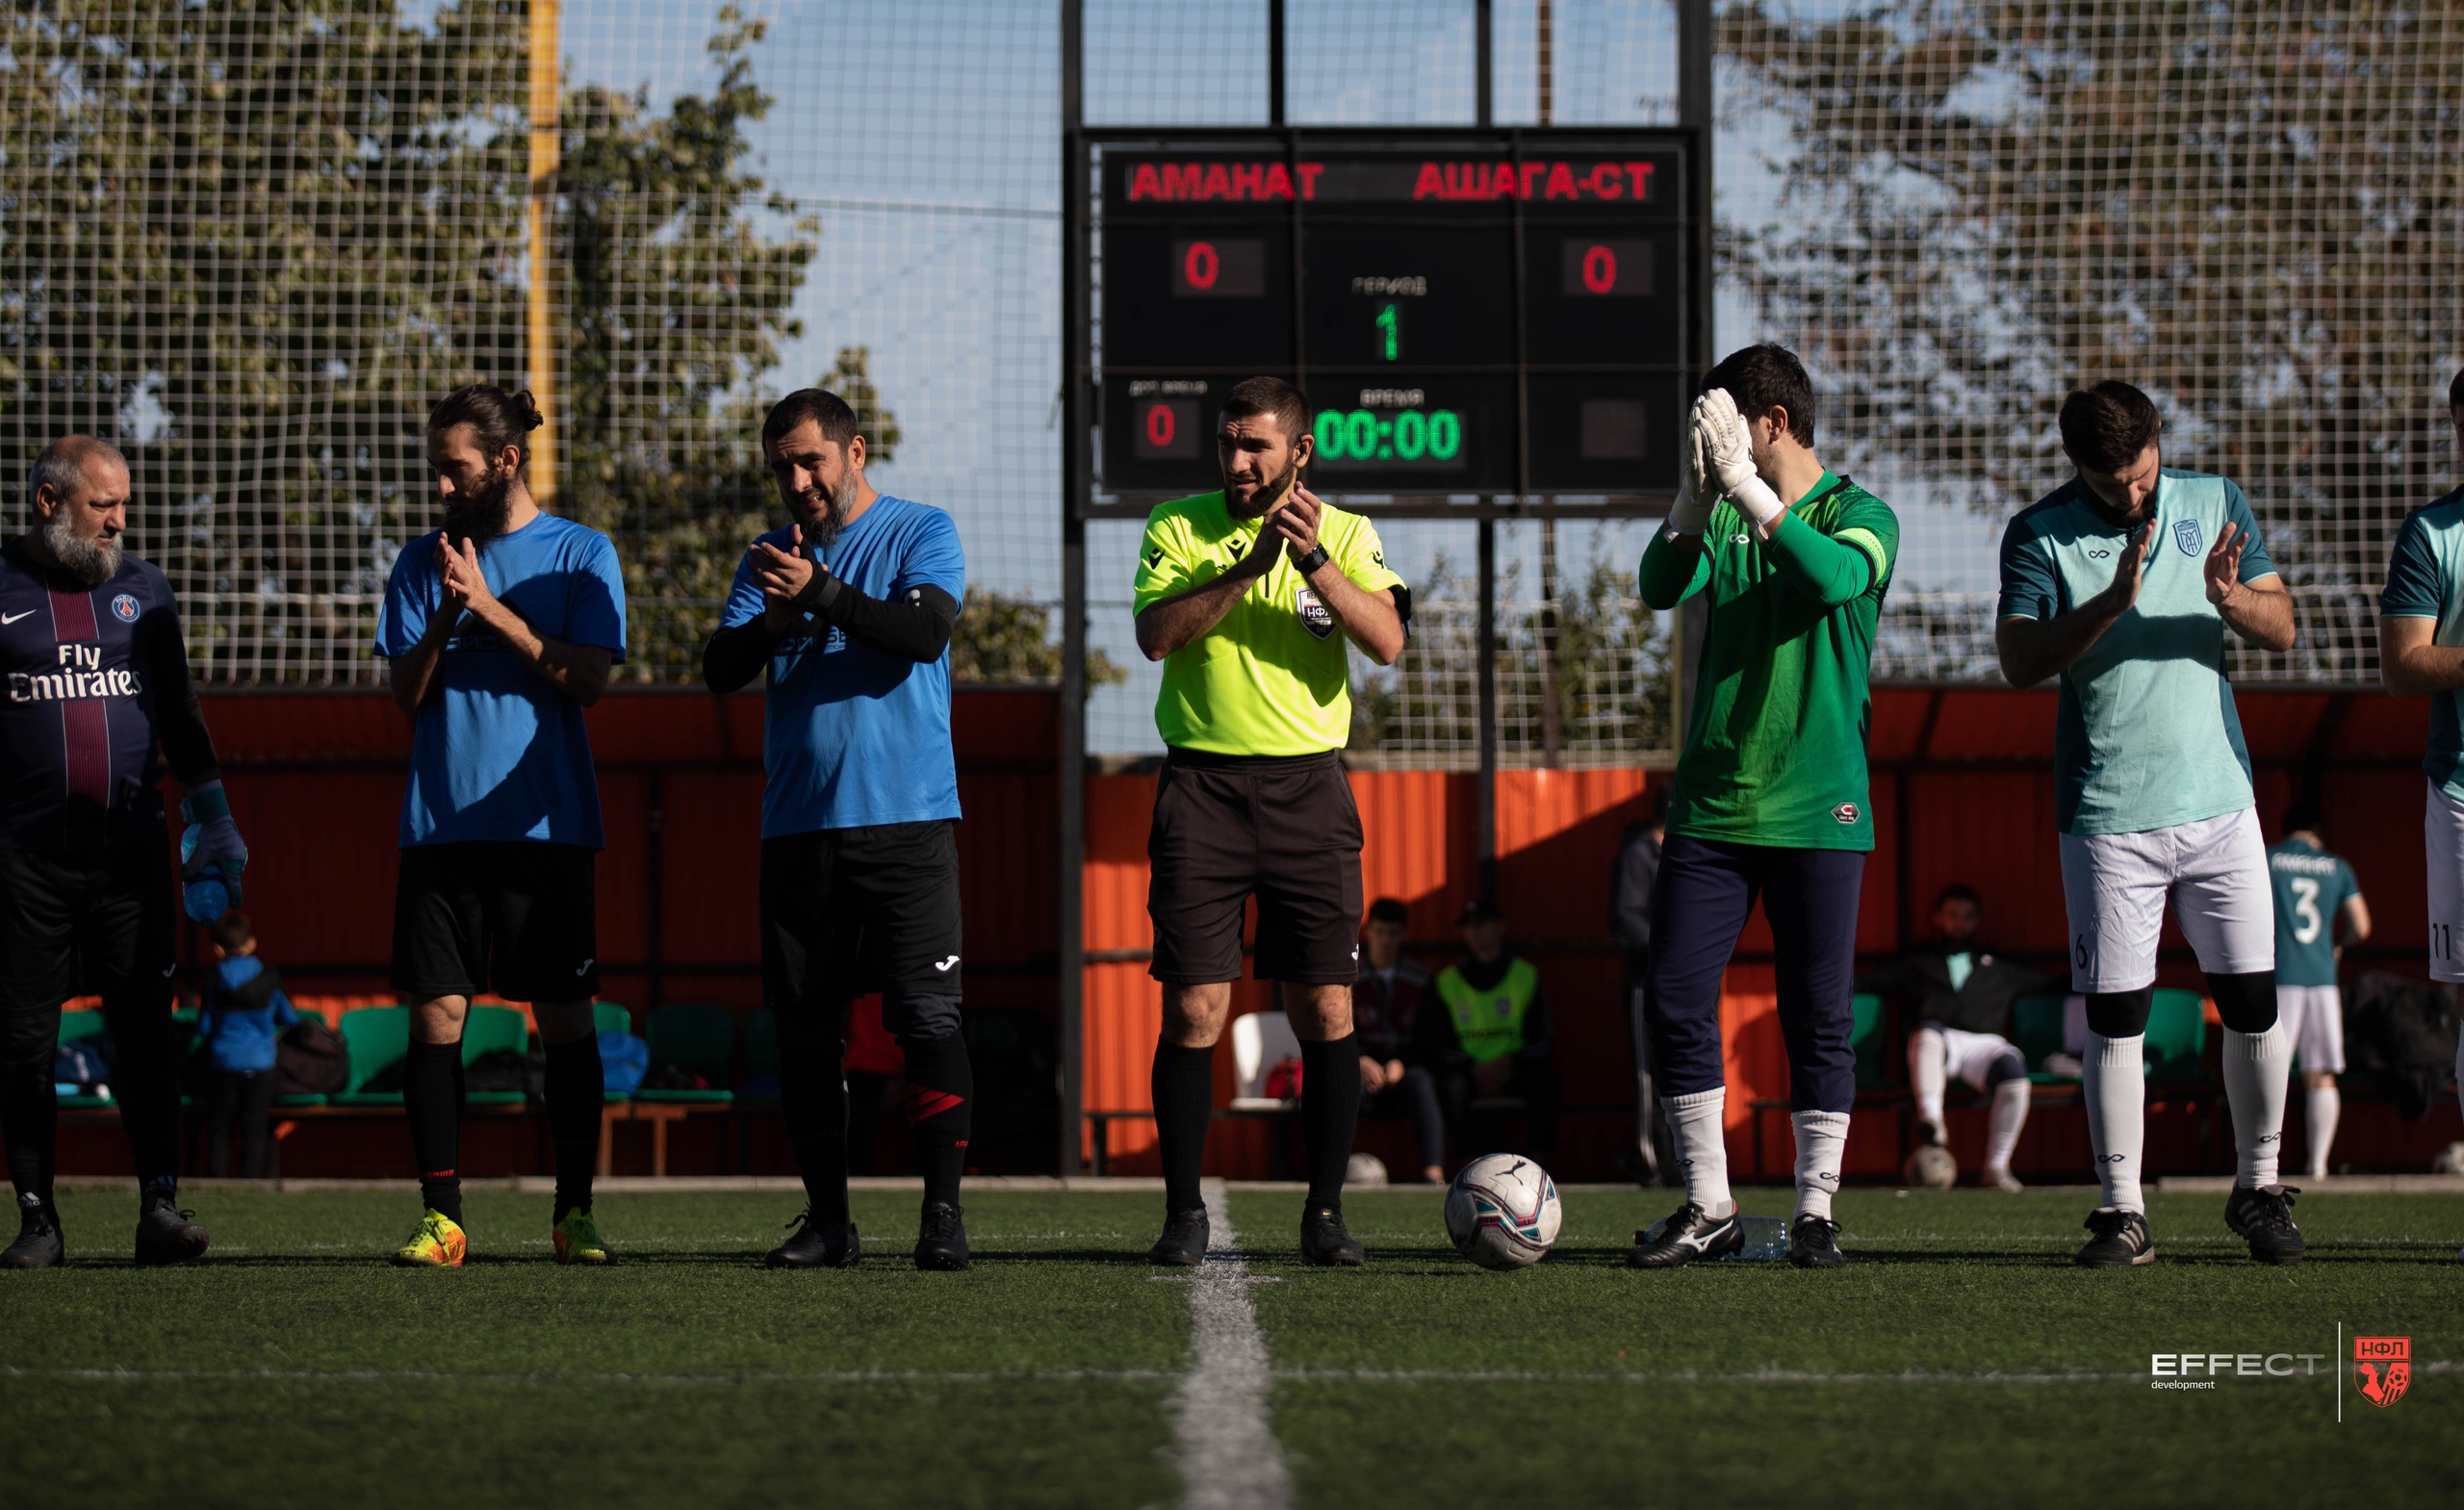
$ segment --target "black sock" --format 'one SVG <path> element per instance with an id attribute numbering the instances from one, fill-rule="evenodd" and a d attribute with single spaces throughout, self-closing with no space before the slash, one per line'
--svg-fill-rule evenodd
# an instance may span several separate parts
<path id="1" fill-rule="evenodd" d="M 1168 1214 L 1196 1209 L 1203 1205 L 1199 1187 L 1206 1140 L 1213 1109 L 1213 1048 L 1190 1048 L 1159 1038 L 1152 1070 L 1151 1094 L 1167 1188 Z"/>
<path id="2" fill-rule="evenodd" d="M 403 1070 L 403 1097 L 424 1204 L 459 1224 L 462 1218 L 461 1190 L 458 1176 L 458 1135 L 465 1091 L 460 1044 L 433 1044 L 416 1040 L 409 1043 Z"/>
<path id="3" fill-rule="evenodd" d="M 175 1195 L 181 1159 L 178 1040 L 169 1013 L 168 982 L 157 981 L 163 991 L 140 990 L 132 996 L 116 995 L 103 1004 L 116 1053 L 111 1082 L 140 1188 Z"/>
<path id="4" fill-rule="evenodd" d="M 797 1008 L 779 1013 L 782 1116 L 805 1185 L 812 1222 L 829 1226 L 849 1221 L 847 1134 L 848 1099 L 843 1071 L 842 1007 L 827 1028 L 819 1020 L 824 1014 Z"/>
<path id="5" fill-rule="evenodd" d="M 924 1202 L 957 1204 L 970 1139 L 973 1090 L 971 1064 L 962 1036 L 955 1032 L 934 1039 L 901 1039 L 906 1064 L 905 1097 L 917 1171 L 924 1181 Z"/>
<path id="6" fill-rule="evenodd" d="M 560 1221 L 574 1210 L 589 1212 L 592 1202 L 592 1185 L 599 1154 L 604 1098 L 603 1069 L 597 1037 L 594 1033 L 569 1042 L 545 1045 L 545 1100 L 553 1151 L 556 1187 L 552 1220 Z"/>
<path id="7" fill-rule="evenodd" d="M 0 1064 L 0 1138 L 6 1141 L 9 1177 L 22 1203 L 29 1197 L 46 1210 L 52 1204 L 58 1113 L 52 1065 L 58 1017 L 54 1012 L 47 1037 L 35 1031 L 40 1024 L 12 1024 L 7 1037 L 7 1061 Z"/>
<path id="8" fill-rule="evenodd" d="M 1307 1200 L 1310 1208 L 1340 1207 L 1347 1167 L 1352 1149 L 1362 1094 L 1356 1034 L 1349 1034 L 1338 1040 L 1301 1043 L 1302 1076 L 1300 1115 L 1309 1188 Z"/>

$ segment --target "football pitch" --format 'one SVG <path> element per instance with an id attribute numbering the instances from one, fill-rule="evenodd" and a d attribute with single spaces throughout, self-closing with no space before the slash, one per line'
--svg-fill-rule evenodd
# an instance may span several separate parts
<path id="1" fill-rule="evenodd" d="M 2074 1268 L 2087 1193 L 1850 1190 L 1839 1204 L 1849 1266 L 1828 1274 L 1742 1262 L 1643 1274 L 1621 1265 L 1633 1230 L 1675 1203 L 1665 1191 L 1571 1190 L 1559 1248 L 1533 1270 L 1489 1274 L 1453 1255 L 1434 1190 L 1354 1191 L 1346 1208 L 1372 1259 L 1363 1270 L 1310 1270 L 1296 1261 L 1297 1191 L 1238 1188 L 1215 1194 L 1240 1249 L 1193 1277 L 1147 1267 L 1161 1199 L 1153 1190 L 973 1190 L 966 1200 L 976 1264 L 962 1275 L 912 1270 L 913 1193 L 859 1190 L 866 1261 L 850 1272 L 768 1272 L 757 1260 L 802 1202 L 791 1191 L 604 1192 L 597 1206 L 619 1263 L 597 1270 L 550 1263 L 547 1196 L 476 1189 L 466 1197 L 474 1254 L 462 1271 L 399 1271 L 384 1262 L 416 1215 L 409 1191 L 193 1191 L 217 1246 L 197 1267 L 140 1271 L 126 1262 L 133 1203 L 126 1191 L 64 1191 L 71 1267 L 0 1276 L 0 1446 L 13 1507 L 62 1505 L 1420 1505 L 1505 1497 L 1539 1505 L 2457 1503 L 2464 1481 L 2464 1201 L 2442 1195 L 2319 1195 L 2300 1204 L 2310 1259 L 2296 1269 L 2254 1267 L 2220 1223 L 2221 1194 L 2150 1193 L 2160 1263 L 2135 1271 Z M 2354 1334 L 2410 1337 L 2411 1388 L 2385 1409 L 2363 1400 L 2349 1374 Z M 2155 1389 L 2151 1354 L 2256 1355 L 2181 1380 L 2213 1388 Z M 1784 1215 L 1786 1190 L 1747 1190 L 1746 1211 Z"/>

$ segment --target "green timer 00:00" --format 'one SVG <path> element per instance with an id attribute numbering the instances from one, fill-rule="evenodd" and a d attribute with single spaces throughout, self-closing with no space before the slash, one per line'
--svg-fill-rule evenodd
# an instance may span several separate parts
<path id="1" fill-rule="evenodd" d="M 1387 416 L 1364 409 L 1346 411 L 1330 409 L 1319 412 L 1313 428 L 1317 450 L 1323 460 L 1383 460 L 1450 462 L 1458 454 L 1462 440 L 1461 418 L 1455 411 L 1405 409 Z"/>

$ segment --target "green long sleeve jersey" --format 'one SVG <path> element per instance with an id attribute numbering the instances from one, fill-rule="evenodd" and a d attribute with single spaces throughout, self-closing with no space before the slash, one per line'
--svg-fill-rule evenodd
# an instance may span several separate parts
<path id="1" fill-rule="evenodd" d="M 1706 589 L 1711 594 L 1707 633 L 1699 650 L 1696 696 L 1668 809 L 1667 832 L 1707 839 L 1784 848 L 1871 851 L 1874 845 L 1865 754 L 1870 713 L 1868 665 L 1876 626 L 1896 555 L 1899 525 L 1886 503 L 1828 471 L 1765 542 L 1756 542 L 1744 516 L 1725 499 L 1714 505 L 1700 553 L 1690 564 L 1664 528 L 1653 538 L 1640 562 L 1640 597 L 1653 609 L 1669 609 Z"/>

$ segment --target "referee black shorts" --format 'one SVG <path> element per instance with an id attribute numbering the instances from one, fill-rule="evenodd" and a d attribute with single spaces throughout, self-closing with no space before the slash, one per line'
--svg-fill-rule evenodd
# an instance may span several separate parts
<path id="1" fill-rule="evenodd" d="M 400 850 L 390 985 L 415 1001 L 494 992 L 512 1001 L 561 1003 L 593 999 L 600 985 L 595 934 L 595 850 L 568 844 L 521 841 L 481 841 L 409 846 Z"/>
<path id="2" fill-rule="evenodd" d="M 956 1029 L 955 1008 L 962 995 L 962 916 L 954 825 L 946 819 L 913 823 L 819 831 L 764 838 L 760 850 L 760 913 L 765 997 L 774 1009 L 837 1011 L 854 997 L 884 991 L 886 1026 L 901 1037 L 935 1038 Z M 912 1020 L 911 1004 L 921 999 L 931 1020 Z"/>
<path id="3" fill-rule="evenodd" d="M 1358 932 L 1363 905 L 1361 820 L 1338 754 L 1296 757 L 1240 757 L 1174 749 L 1159 777 L 1149 843 L 1150 878 L 1149 910 L 1155 934 L 1152 977 L 1172 985 L 1224 983 L 1240 978 L 1245 905 L 1253 894 L 1259 904 L 1254 976 L 1295 984 L 1352 984 L 1358 973 Z"/>

